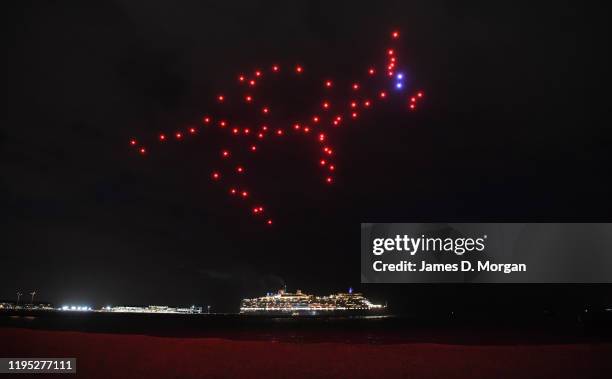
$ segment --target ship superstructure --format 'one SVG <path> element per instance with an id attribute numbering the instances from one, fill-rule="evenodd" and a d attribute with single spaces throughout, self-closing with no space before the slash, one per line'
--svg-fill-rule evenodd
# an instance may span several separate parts
<path id="1" fill-rule="evenodd" d="M 283 289 L 273 294 L 267 294 L 266 296 L 249 299 L 243 299 L 241 303 L 240 312 L 244 314 L 270 314 L 293 315 L 320 315 L 338 313 L 361 314 L 378 313 L 385 310 L 385 306 L 372 303 L 360 293 L 356 293 L 349 289 L 349 292 L 333 294 L 328 296 L 317 296 L 310 294 L 306 294 L 299 290 L 294 293 L 290 293 Z"/>

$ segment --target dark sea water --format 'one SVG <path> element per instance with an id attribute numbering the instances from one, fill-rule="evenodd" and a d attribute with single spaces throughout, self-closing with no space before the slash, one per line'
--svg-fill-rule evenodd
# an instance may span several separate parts
<path id="1" fill-rule="evenodd" d="M 612 315 L 602 314 L 587 318 L 561 319 L 542 315 L 530 317 L 510 318 L 492 315 L 485 317 L 460 317 L 453 315 L 417 318 L 392 316 L 272 317 L 231 314 L 131 314 L 90 312 L 22 311 L 0 312 L 0 327 L 11 327 L 48 330 L 64 330 L 103 333 L 136 334 L 171 337 L 191 338 L 206 337 L 243 340 L 258 340 L 304 342 L 334 342 L 384 344 L 414 342 L 464 344 L 547 344 L 589 342 L 595 343 L 612 341 Z"/>

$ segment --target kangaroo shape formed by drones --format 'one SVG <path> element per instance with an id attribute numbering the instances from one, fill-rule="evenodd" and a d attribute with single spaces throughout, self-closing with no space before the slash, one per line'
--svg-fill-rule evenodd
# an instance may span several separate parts
<path id="1" fill-rule="evenodd" d="M 227 132 L 233 137 L 240 138 L 242 147 L 240 152 L 224 148 L 220 149 L 219 156 L 223 163 L 218 166 L 226 168 L 214 170 L 209 174 L 212 181 L 224 185 L 228 195 L 242 199 L 247 205 L 250 214 L 269 226 L 273 225 L 274 221 L 269 211 L 261 201 L 254 201 L 254 197 L 248 187 L 239 185 L 247 174 L 247 166 L 237 161 L 240 154 L 256 155 L 267 141 L 281 141 L 286 134 L 293 133 L 315 141 L 319 145 L 320 153 L 316 158 L 322 174 L 322 182 L 327 185 L 332 185 L 337 167 L 334 161 L 335 150 L 329 140 L 327 133 L 328 128 L 335 128 L 359 120 L 360 115 L 372 109 L 376 103 L 385 101 L 390 95 L 401 93 L 405 85 L 405 75 L 397 70 L 399 58 L 393 44 L 399 39 L 399 31 L 392 31 L 390 45 L 386 48 L 384 61 L 380 67 L 365 66 L 362 81 L 354 81 L 346 84 L 349 94 L 347 99 L 333 102 L 326 99 L 335 88 L 342 87 L 330 79 L 322 79 L 320 84 L 324 92 L 323 98 L 311 115 L 290 125 L 271 127 L 269 123 L 274 110 L 264 99 L 255 96 L 256 90 L 268 75 L 273 76 L 288 75 L 292 77 L 304 77 L 306 68 L 298 64 L 290 68 L 281 67 L 277 64 L 272 64 L 267 71 L 256 69 L 250 75 L 240 74 L 236 77 L 241 94 L 230 100 L 238 101 L 251 109 L 260 122 L 250 122 L 257 127 L 239 127 L 227 118 L 207 114 L 202 117 L 200 126 L 192 126 L 169 133 L 158 133 L 154 143 L 161 144 L 180 141 L 200 135 L 204 128 L 215 127 Z M 421 91 L 414 91 L 408 98 L 405 104 L 408 110 L 413 111 L 424 96 Z M 145 156 L 149 153 L 149 148 L 143 143 L 134 138 L 129 141 L 130 146 L 140 155 Z M 219 106 L 224 107 L 231 98 L 225 94 L 220 92 L 215 99 Z"/>

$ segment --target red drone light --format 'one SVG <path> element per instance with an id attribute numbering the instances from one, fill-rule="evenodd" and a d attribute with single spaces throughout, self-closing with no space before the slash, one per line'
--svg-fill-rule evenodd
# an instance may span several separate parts
<path id="1" fill-rule="evenodd" d="M 137 141 L 133 139 L 131 140 L 130 141 L 130 145 L 135 146 L 137 145 Z"/>
<path id="2" fill-rule="evenodd" d="M 241 194 L 242 197 L 244 198 L 248 197 L 249 193 L 246 191 L 242 191 Z"/>
<path id="3" fill-rule="evenodd" d="M 374 75 L 375 73 L 375 69 L 373 68 L 369 68 L 368 70 L 368 74 L 370 75 Z"/>
<path id="4" fill-rule="evenodd" d="M 175 135 L 176 139 L 180 139 L 182 138 L 182 134 L 181 132 L 177 132 Z"/>
<path id="5" fill-rule="evenodd" d="M 274 72 L 278 72 L 279 70 L 279 66 L 277 65 L 273 65 L 272 67 L 272 71 Z"/>
<path id="6" fill-rule="evenodd" d="M 254 152 L 257 150 L 257 146 L 255 145 L 251 145 L 250 149 L 253 153 Z"/>
<path id="7" fill-rule="evenodd" d="M 220 174 L 217 172 L 213 172 L 212 175 L 213 180 L 218 180 L 220 178 Z"/>
<path id="8" fill-rule="evenodd" d="M 141 154 L 145 154 L 146 153 L 146 149 L 144 148 L 140 148 L 139 151 Z"/>
<path id="9" fill-rule="evenodd" d="M 237 168 L 236 166 L 236 170 L 238 173 L 242 173 L 244 172 L 244 168 L 242 166 L 238 166 Z"/>
<path id="10" fill-rule="evenodd" d="M 328 80 L 325 82 L 325 86 L 328 88 L 331 88 L 332 86 L 332 82 Z"/>
<path id="11" fill-rule="evenodd" d="M 333 182 L 333 178 L 331 177 L 327 177 L 326 180 L 327 183 L 330 184 Z"/>
<path id="12" fill-rule="evenodd" d="M 255 80 L 250 80 L 249 83 L 250 86 L 255 86 L 256 82 Z"/>
<path id="13" fill-rule="evenodd" d="M 202 118 L 203 123 L 205 124 L 209 124 L 211 120 L 210 117 L 206 116 Z"/>
<path id="14" fill-rule="evenodd" d="M 262 109 L 262 113 L 264 114 L 268 114 L 269 112 L 269 108 L 265 107 Z"/>
<path id="15" fill-rule="evenodd" d="M 392 34 L 391 33 L 393 39 L 397 39 L 399 36 L 399 32 L 397 31 L 393 31 Z"/>
<path id="16" fill-rule="evenodd" d="M 298 65 L 297 67 L 296 65 L 296 71 L 297 73 L 301 73 L 303 72 L 303 68 L 302 67 Z"/>
<path id="17" fill-rule="evenodd" d="M 164 134 L 160 134 L 159 136 L 159 140 L 162 141 L 166 140 L 166 136 Z"/>
<path id="18" fill-rule="evenodd" d="M 189 133 L 194 134 L 195 134 L 196 130 L 194 127 L 190 127 L 192 128 L 189 128 Z"/>
<path id="19" fill-rule="evenodd" d="M 270 219 L 267 220 L 267 225 L 272 225 L 273 223 L 274 222 Z"/>
<path id="20" fill-rule="evenodd" d="M 358 90 L 359 89 L 359 85 L 358 83 L 354 83 L 352 86 L 353 91 L 354 90 Z"/>
<path id="21" fill-rule="evenodd" d="M 230 152 L 227 150 L 223 150 L 221 153 L 222 157 L 224 158 L 228 158 L 230 156 Z"/>
<path id="22" fill-rule="evenodd" d="M 221 120 L 219 123 L 219 125 L 222 129 L 223 128 L 227 126 L 227 122 L 225 120 Z"/>
<path id="23" fill-rule="evenodd" d="M 223 102 L 225 99 L 224 95 L 219 95 L 218 94 L 217 99 L 219 102 Z"/>

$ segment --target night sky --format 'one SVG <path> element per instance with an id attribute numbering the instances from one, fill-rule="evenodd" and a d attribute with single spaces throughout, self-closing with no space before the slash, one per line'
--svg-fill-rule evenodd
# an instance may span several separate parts
<path id="1" fill-rule="evenodd" d="M 217 2 L 111 1 L 97 5 L 77 1 L 21 2 L 21 8 L 7 10 L 10 42 L 2 60 L 9 64 L 3 83 L 9 99 L 0 128 L 0 299 L 14 300 L 16 291 L 38 290 L 40 300 L 101 306 L 125 304 L 212 304 L 214 311 L 237 311 L 241 297 L 258 296 L 283 286 L 324 295 L 353 286 L 401 311 L 418 307 L 476 309 L 507 305 L 509 297 L 517 307 L 571 306 L 611 300 L 611 286 L 387 285 L 359 286 L 360 222 L 611 221 L 608 69 L 609 25 L 577 2 L 543 5 L 490 2 L 426 1 L 422 2 L 230 1 Z M 218 151 L 220 140 L 197 139 L 143 159 L 127 143 L 132 136 L 151 136 L 199 121 L 220 90 L 235 82 L 237 73 L 273 63 L 301 63 L 312 72 L 329 72 L 340 80 L 380 57 L 394 27 L 402 31 L 401 48 L 411 87 L 424 89 L 427 99 L 416 113 L 407 112 L 400 101 L 392 102 L 361 122 L 338 132 L 338 175 L 333 188 L 323 185 L 313 169 L 306 146 L 295 139 L 263 160 L 266 172 L 259 186 L 276 215 L 272 229 L 259 224 L 210 181 L 211 154 Z M 300 109 L 300 97 L 283 96 L 286 109 Z"/>

